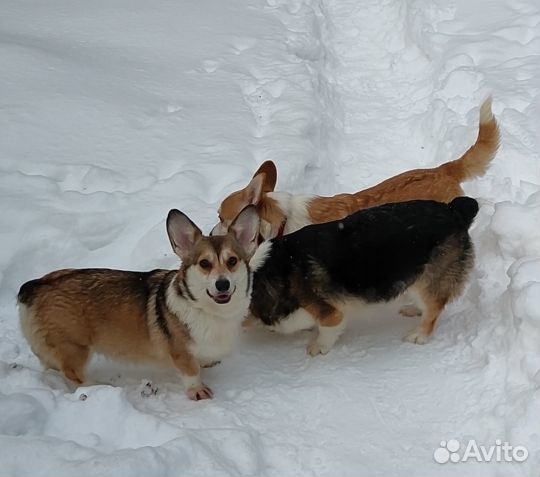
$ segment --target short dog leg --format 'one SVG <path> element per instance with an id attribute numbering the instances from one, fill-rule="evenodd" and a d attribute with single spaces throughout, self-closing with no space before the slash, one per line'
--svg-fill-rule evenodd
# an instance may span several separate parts
<path id="1" fill-rule="evenodd" d="M 90 351 L 88 347 L 70 343 L 64 343 L 55 347 L 55 353 L 60 364 L 60 370 L 66 377 L 77 385 L 83 384 L 85 380 L 84 370 L 89 357 Z"/>
<path id="2" fill-rule="evenodd" d="M 261 321 L 255 317 L 250 313 L 249 313 L 247 317 L 242 321 L 242 328 L 246 330 L 247 329 L 251 329 L 261 324 Z"/>
<path id="3" fill-rule="evenodd" d="M 318 323 L 318 332 L 311 340 L 307 347 L 307 351 L 310 356 L 315 356 L 318 354 L 327 354 L 344 330 L 346 323 L 342 312 L 333 307 L 332 305 L 325 303 L 320 305 L 312 305 L 305 308 L 308 312 L 314 316 Z"/>
<path id="4" fill-rule="evenodd" d="M 417 344 L 425 344 L 428 340 L 432 332 L 436 322 L 447 301 L 446 297 L 443 299 L 425 295 L 424 300 L 425 306 L 423 314 L 423 318 L 419 326 L 414 330 L 405 336 L 402 340 Z"/>
<path id="5" fill-rule="evenodd" d="M 422 305 L 423 305 L 423 301 L 418 291 L 416 291 L 413 289 L 406 292 L 404 297 L 406 304 L 400 308 L 399 312 L 402 316 L 409 317 L 421 316 L 423 312 Z"/>
<path id="6" fill-rule="evenodd" d="M 186 352 L 178 352 L 172 349 L 170 354 L 173 361 L 178 370 L 180 371 L 182 380 L 188 397 L 193 400 L 211 399 L 214 396 L 212 390 L 207 386 L 202 383 L 200 375 L 200 367 L 198 362 L 193 356 Z"/>
<path id="7" fill-rule="evenodd" d="M 415 305 L 413 304 L 406 304 L 400 308 L 399 312 L 402 316 L 409 317 L 421 316 L 422 314 L 422 310 Z"/>

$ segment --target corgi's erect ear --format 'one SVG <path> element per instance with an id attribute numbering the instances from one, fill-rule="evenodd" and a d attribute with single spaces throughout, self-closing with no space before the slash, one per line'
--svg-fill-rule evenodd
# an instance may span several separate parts
<path id="1" fill-rule="evenodd" d="M 250 258 L 258 247 L 258 239 L 260 224 L 260 219 L 257 211 L 255 205 L 248 205 L 242 210 L 229 227 L 228 232 L 233 234 L 242 247 L 246 252 Z"/>
<path id="2" fill-rule="evenodd" d="M 255 205 L 259 203 L 262 197 L 263 191 L 264 180 L 265 174 L 260 174 L 255 176 L 245 188 L 242 193 L 243 200 L 246 205 Z"/>
<path id="3" fill-rule="evenodd" d="M 253 175 L 253 179 L 258 175 L 264 175 L 262 192 L 270 192 L 274 191 L 276 185 L 277 179 L 277 170 L 275 164 L 270 160 L 264 162 Z"/>
<path id="4" fill-rule="evenodd" d="M 272 192 L 275 187 L 277 179 L 277 171 L 273 161 L 265 161 L 255 173 L 252 179 L 243 191 L 243 197 L 246 205 L 252 204 L 256 205 L 260 202 L 263 193 Z"/>
<path id="5" fill-rule="evenodd" d="M 187 257 L 193 248 L 193 247 L 202 236 L 201 230 L 183 213 L 173 208 L 168 214 L 166 223 L 167 231 L 174 253 L 176 254 L 183 260 Z"/>

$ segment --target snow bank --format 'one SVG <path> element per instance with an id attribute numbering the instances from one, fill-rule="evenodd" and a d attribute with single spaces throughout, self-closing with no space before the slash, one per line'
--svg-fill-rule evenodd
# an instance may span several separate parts
<path id="1" fill-rule="evenodd" d="M 0 475 L 7 475 L 465 475 L 532 475 L 540 470 L 539 417 L 540 174 L 538 168 L 538 5 L 530 0 L 510 5 L 503 1 L 381 0 L 242 0 L 170 3 L 120 0 L 87 3 L 53 0 L 45 5 L 33 0 L 4 7 L 0 40 L 2 102 L 0 106 L 0 197 L 4 206 L 0 228 Z M 88 375 L 99 384 L 73 389 L 55 372 L 42 370 L 19 332 L 15 296 L 22 282 L 61 267 L 99 266 L 139 270 L 177 266 L 165 235 L 164 219 L 170 207 L 180 208 L 207 231 L 215 222 L 218 203 L 226 194 L 244 185 L 260 162 L 270 158 L 278 164 L 278 189 L 328 194 L 361 189 L 406 169 L 432 166 L 460 156 L 476 138 L 479 103 L 490 93 L 503 137 L 501 149 L 486 176 L 465 185 L 466 192 L 480 200 L 481 208 L 472 230 L 478 260 L 465 296 L 446 309 L 429 344 L 421 347 L 402 343 L 400 337 L 415 326 L 414 320 L 399 317 L 395 306 L 380 307 L 352 323 L 332 353 L 312 360 L 305 355 L 306 333 L 285 337 L 259 331 L 246 333 L 236 355 L 204 373 L 217 396 L 212 402 L 189 402 L 174 372 L 118 365 L 97 357 Z M 435 463 L 433 452 L 452 437 L 464 445 L 470 438 L 487 447 L 500 440 L 527 447 L 530 456 L 524 463 L 481 462 Z"/>

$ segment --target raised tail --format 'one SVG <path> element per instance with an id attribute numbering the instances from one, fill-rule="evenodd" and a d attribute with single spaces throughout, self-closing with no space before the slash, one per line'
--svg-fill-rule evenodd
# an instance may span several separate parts
<path id="1" fill-rule="evenodd" d="M 478 202 L 474 199 L 469 197 L 464 196 L 462 197 L 458 197 L 453 200 L 448 204 L 449 208 L 456 212 L 462 220 L 464 225 L 468 230 L 478 212 L 479 208 Z"/>
<path id="2" fill-rule="evenodd" d="M 460 183 L 484 175 L 497 152 L 500 140 L 500 134 L 497 122 L 492 112 L 491 106 L 492 102 L 492 98 L 488 97 L 483 103 L 480 108 L 479 131 L 476 142 L 458 159 L 444 164 L 439 167 L 440 170 L 453 177 Z"/>

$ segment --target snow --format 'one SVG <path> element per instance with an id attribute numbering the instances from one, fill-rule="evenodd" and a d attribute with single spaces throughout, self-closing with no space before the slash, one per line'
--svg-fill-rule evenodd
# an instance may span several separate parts
<path id="1" fill-rule="evenodd" d="M 197 2 L 157 0 L 30 1 L 3 2 L 0 23 L 0 195 L 3 206 L 0 223 L 0 475 L 115 476 L 224 475 L 536 475 L 540 469 L 539 424 L 540 171 L 538 165 L 539 8 L 536 1 L 348 0 L 202 0 Z M 327 194 L 358 190 L 410 168 L 433 166 L 460 156 L 476 138 L 478 105 L 490 93 L 503 136 L 501 148 L 487 176 L 465 185 L 466 193 L 479 199 L 481 210 L 472 229 L 478 260 L 465 295 L 445 310 L 430 342 L 422 347 L 400 342 L 401 336 L 415 326 L 415 319 L 398 317 L 396 304 L 375 308 L 365 317 L 350 320 L 347 331 L 327 357 L 309 358 L 306 354 L 307 332 L 285 337 L 259 330 L 246 333 L 234 356 L 203 374 L 216 395 L 211 402 L 189 402 L 174 371 L 159 371 L 94 359 L 88 376 L 97 383 L 73 390 L 59 374 L 42 370 L 19 331 L 15 296 L 22 282 L 61 267 L 104 267 L 139 270 L 178 265 L 166 237 L 164 220 L 169 209 L 180 208 L 207 232 L 214 224 L 220 199 L 246 183 L 262 160 L 273 159 L 278 167 L 280 191 Z M 443 439 L 489 446 L 498 439 L 528 448 L 529 457 L 524 463 L 476 462 L 437 464 L 432 457 Z"/>

